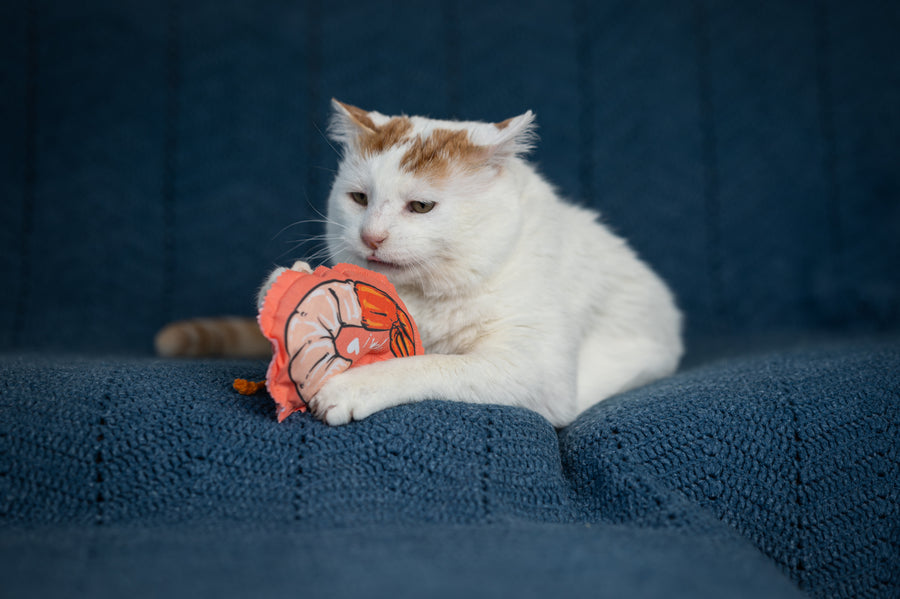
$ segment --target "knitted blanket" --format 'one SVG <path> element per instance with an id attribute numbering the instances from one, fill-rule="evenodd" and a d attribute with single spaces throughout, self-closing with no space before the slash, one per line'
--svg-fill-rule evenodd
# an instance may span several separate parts
<path id="1" fill-rule="evenodd" d="M 158 360 L 5 358 L 0 361 L 0 467 L 2 490 L 2 575 L 23 590 L 62 589 L 77 581 L 112 595 L 147 575 L 146 564 L 187 574 L 191 567 L 249 571 L 270 559 L 274 578 L 251 578 L 267 589 L 287 584 L 286 572 L 309 577 L 305 563 L 337 573 L 345 562 L 360 584 L 389 588 L 398 569 L 410 568 L 418 591 L 439 580 L 456 590 L 503 575 L 523 586 L 556 572 L 560 584 L 574 592 L 602 582 L 624 591 L 644 572 L 649 596 L 691 579 L 715 596 L 790 596 L 792 591 L 777 570 L 817 597 L 892 596 L 898 589 L 899 503 L 900 341 L 781 353 L 724 361 L 697 368 L 599 404 L 559 433 L 535 413 L 515 408 L 431 402 L 391 409 L 346 427 L 330 428 L 302 413 L 277 424 L 273 402 L 266 396 L 242 397 L 229 389 L 233 376 L 261 374 L 263 362 L 167 362 Z M 108 580 L 84 564 L 86 560 L 124 574 Z M 333 581 L 316 588 L 352 589 Z M 683 596 L 707 596 L 688 585 Z M 475 578 L 464 584 L 457 572 L 470 572 Z"/>

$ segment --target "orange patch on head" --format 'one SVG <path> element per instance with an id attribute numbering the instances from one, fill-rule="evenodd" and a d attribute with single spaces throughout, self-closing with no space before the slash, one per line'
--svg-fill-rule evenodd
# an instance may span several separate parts
<path id="1" fill-rule="evenodd" d="M 364 155 L 370 155 L 382 152 L 405 141 L 412 126 L 411 120 L 406 117 L 395 117 L 380 126 L 376 125 L 366 110 L 334 100 L 346 113 L 356 126 L 358 133 L 357 140 L 360 152 Z"/>
<path id="2" fill-rule="evenodd" d="M 409 148 L 401 159 L 401 168 L 408 172 L 429 177 L 440 178 L 445 176 L 449 173 L 451 165 L 458 166 L 466 170 L 474 170 L 482 164 L 487 152 L 486 148 L 472 143 L 466 130 L 435 129 L 430 136 L 413 140 Z"/>
<path id="3" fill-rule="evenodd" d="M 403 116 L 391 118 L 381 125 L 376 125 L 369 113 L 363 109 L 334 100 L 345 112 L 356 126 L 356 143 L 358 151 L 364 156 L 379 154 L 398 146 L 408 146 L 401 160 L 400 167 L 407 172 L 431 178 L 441 178 L 447 176 L 453 166 L 470 172 L 482 166 L 489 153 L 488 148 L 472 143 L 467 130 L 436 129 L 427 137 L 412 136 L 413 123 L 410 118 Z M 509 119 L 495 125 L 499 129 L 505 128 L 513 119 Z"/>
<path id="4" fill-rule="evenodd" d="M 379 127 L 373 125 L 371 131 L 362 130 L 358 139 L 361 154 L 370 155 L 383 152 L 406 141 L 413 125 L 410 119 L 406 117 L 395 117 Z"/>

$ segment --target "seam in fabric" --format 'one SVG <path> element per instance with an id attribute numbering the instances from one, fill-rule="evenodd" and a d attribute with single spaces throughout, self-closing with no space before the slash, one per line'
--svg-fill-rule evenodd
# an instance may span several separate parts
<path id="1" fill-rule="evenodd" d="M 794 462 L 793 501 L 795 505 L 796 513 L 791 523 L 795 531 L 794 547 L 796 558 L 796 563 L 788 564 L 796 584 L 801 590 L 805 590 L 806 576 L 806 563 L 804 559 L 806 548 L 804 541 L 804 532 L 805 528 L 803 514 L 806 503 L 806 499 L 803 492 L 804 481 L 802 472 L 803 472 L 804 455 L 801 449 L 804 441 L 800 431 L 800 422 L 798 414 L 798 407 L 787 384 L 783 381 L 780 386 L 786 404 L 790 412 L 792 438 L 788 441 L 792 449 L 792 457 Z"/>
<path id="2" fill-rule="evenodd" d="M 9 446 L 11 442 L 8 430 L 0 430 L 0 488 L 4 489 L 8 489 L 10 479 L 11 467 L 10 450 Z M 0 495 L 0 520 L 5 522 L 10 515 L 11 511 L 11 501 L 8 494 L 5 496 Z"/>
<path id="3" fill-rule="evenodd" d="M 486 521 L 491 521 L 492 509 L 488 497 L 490 489 L 490 476 L 489 472 L 492 460 L 492 452 L 494 424 L 492 416 L 488 414 L 485 431 L 484 448 L 485 449 L 481 485 L 482 510 Z"/>
<path id="4" fill-rule="evenodd" d="M 37 140 L 38 52 L 39 34 L 36 2 L 31 0 L 26 7 L 26 80 L 25 99 L 25 156 L 22 204 L 22 219 L 19 248 L 18 291 L 15 305 L 11 344 L 15 348 L 20 347 L 25 334 L 25 325 L 31 294 L 31 275 L 33 258 L 30 250 L 32 237 L 34 232 L 34 215 L 36 199 L 37 177 Z"/>
<path id="5" fill-rule="evenodd" d="M 304 480 L 304 463 L 307 439 L 306 430 L 306 424 L 305 420 L 300 420 L 300 427 L 299 440 L 302 448 L 297 454 L 298 465 L 293 473 L 295 477 L 295 482 L 293 492 L 294 521 L 300 521 L 304 519 L 303 510 L 305 505 L 304 501 L 302 485 Z"/>
<path id="6" fill-rule="evenodd" d="M 832 89 L 833 79 L 831 57 L 831 41 L 829 33 L 830 16 L 825 0 L 821 0 L 817 3 L 814 16 L 816 35 L 815 43 L 816 65 L 816 79 L 820 125 L 824 145 L 822 159 L 822 166 L 827 189 L 825 197 L 829 240 L 832 286 L 828 291 L 832 296 L 819 299 L 827 305 L 831 303 L 833 298 L 844 296 L 844 260 L 843 233 L 841 223 L 840 190 L 837 172 L 837 149 L 834 104 Z M 825 312 L 831 317 L 838 319 L 842 314 Z"/>
<path id="7" fill-rule="evenodd" d="M 106 490 L 104 445 L 108 423 L 105 417 L 101 416 L 98 421 L 96 428 L 96 450 L 94 460 L 94 481 L 96 490 L 95 499 L 95 525 L 100 526 L 106 523 L 106 503 L 108 498 Z M 103 397 L 104 402 L 102 407 L 104 412 L 112 399 L 106 393 Z"/>
<path id="8" fill-rule="evenodd" d="M 178 132 L 180 117 L 180 105 L 179 100 L 181 88 L 180 6 L 177 0 L 170 0 L 168 6 L 165 61 L 166 67 L 166 95 L 163 170 L 163 287 L 161 291 L 162 322 L 169 322 L 173 317 L 175 286 L 175 275 L 177 267 L 176 229 L 177 225 L 176 199 L 177 174 Z"/>
<path id="9" fill-rule="evenodd" d="M 703 0 L 697 0 L 695 4 L 696 33 L 697 39 L 697 64 L 699 96 L 700 120 L 704 174 L 703 192 L 705 220 L 707 265 L 709 275 L 710 299 L 713 319 L 716 327 L 721 328 L 725 322 L 722 241 L 721 233 L 720 184 L 719 178 L 718 145 L 715 125 L 716 117 L 713 96 L 712 69 L 711 63 L 712 45 L 708 10 Z"/>

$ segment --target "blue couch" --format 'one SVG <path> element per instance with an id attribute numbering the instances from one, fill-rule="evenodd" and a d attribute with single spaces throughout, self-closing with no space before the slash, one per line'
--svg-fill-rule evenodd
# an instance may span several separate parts
<path id="1" fill-rule="evenodd" d="M 90 0 L 78 3 L 22 0 L 0 6 L 0 131 L 0 245 L 0 595 L 7 597 L 431 597 L 629 596 L 634 597 L 900 597 L 900 29 L 897 2 L 538 1 L 344 2 Z M 315 253 L 318 220 L 336 158 L 323 136 L 331 96 L 384 112 L 499 120 L 531 108 L 538 114 L 542 142 L 533 159 L 573 201 L 594 206 L 670 282 L 686 315 L 687 357 L 678 374 L 596 405 L 562 431 L 522 408 L 434 401 L 391 409 L 344 427 L 330 428 L 302 413 L 277 424 L 271 400 L 234 394 L 231 379 L 263 376 L 265 361 L 167 361 L 152 357 L 152 334 L 168 320 L 199 315 L 252 314 L 254 288 L 271 266 Z"/>

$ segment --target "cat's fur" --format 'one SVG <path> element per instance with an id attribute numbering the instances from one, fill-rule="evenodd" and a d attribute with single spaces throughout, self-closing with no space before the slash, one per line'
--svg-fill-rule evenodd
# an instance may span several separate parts
<path id="1" fill-rule="evenodd" d="M 565 202 L 523 157 L 535 140 L 532 112 L 498 123 L 442 121 L 419 117 L 391 117 L 335 102 L 330 136 L 342 147 L 342 157 L 328 202 L 327 240 L 332 262 L 350 262 L 383 273 L 393 282 L 419 327 L 427 355 L 396 359 L 349 370 L 329 380 L 310 403 L 311 412 L 332 425 L 343 424 L 398 404 L 434 399 L 521 406 L 537 411 L 558 427 L 569 424 L 581 411 L 614 394 L 674 372 L 682 352 L 680 314 L 667 287 L 622 239 L 598 222 L 596 213 Z M 280 271 L 271 274 L 267 286 Z"/>

